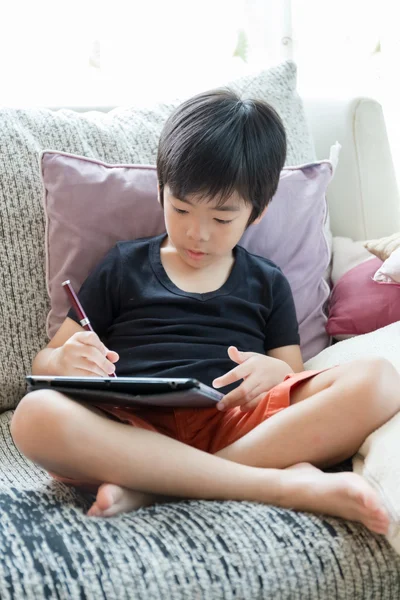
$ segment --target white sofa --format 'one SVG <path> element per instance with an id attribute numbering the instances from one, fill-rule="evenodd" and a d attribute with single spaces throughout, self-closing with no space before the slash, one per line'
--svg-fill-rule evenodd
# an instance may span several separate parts
<path id="1" fill-rule="evenodd" d="M 332 235 L 348 237 L 354 240 L 364 240 L 382 237 L 400 230 L 400 198 L 388 140 L 382 107 L 375 99 L 359 97 L 334 99 L 330 98 L 305 99 L 305 106 L 308 120 L 311 127 L 318 158 L 323 158 L 329 155 L 329 148 L 336 139 L 342 146 L 337 170 L 328 190 L 328 200 Z"/>
<path id="2" fill-rule="evenodd" d="M 54 481 L 42 470 L 21 456 L 13 444 L 9 431 L 13 410 L 5 410 L 0 416 L 0 504 L 2 508 L 0 523 L 0 600 L 24 599 L 155 600 L 221 599 L 328 600 L 397 600 L 400 596 L 400 558 L 384 537 L 372 534 L 362 525 L 333 518 L 301 513 L 253 503 L 186 501 L 150 507 L 110 519 L 89 519 L 84 515 L 92 500 L 74 489 Z M 337 141 L 343 146 L 335 178 L 328 189 L 332 234 L 362 239 L 386 235 L 400 229 L 399 200 L 381 107 L 371 99 L 353 98 L 344 100 L 306 99 L 306 107 L 313 133 L 318 158 L 327 159 L 330 146 Z M 322 363 L 327 366 L 356 356 L 360 349 L 350 340 L 336 344 L 308 362 L 310 367 Z M 44 294 L 44 283 L 31 266 L 31 281 L 25 282 L 31 294 Z M 27 222 L 14 203 L 15 218 L 27 231 L 36 224 Z M 14 243 L 0 232 L 0 243 L 4 245 L 2 256 L 7 257 L 6 248 Z M 9 292 L 17 303 L 22 301 L 17 288 L 10 286 Z M 11 273 L 15 265 L 5 260 L 2 273 Z M 387 340 L 374 346 L 378 353 L 388 347 Z M 3 343 L 16 351 L 14 338 Z M 28 260 L 31 255 L 28 247 L 20 260 Z M 1 319 L 10 319 L 0 305 Z M 351 460 L 336 468 L 351 468 Z M 29 312 L 30 326 L 35 327 L 34 317 Z M 3 130 L 0 147 L 9 132 Z M 10 379 L 16 376 L 10 363 Z M 13 177 L 27 177 L 22 171 Z M 27 373 L 30 367 L 28 363 L 23 367 Z M 0 183 L 13 185 L 12 176 L 10 181 Z"/>
<path id="3" fill-rule="evenodd" d="M 357 97 L 336 99 L 328 98 L 313 98 L 304 100 L 308 120 L 311 127 L 318 158 L 326 157 L 334 140 L 338 140 L 342 146 L 336 171 L 333 179 L 328 188 L 327 197 L 329 207 L 331 235 L 349 238 L 355 241 L 379 238 L 400 231 L 400 200 L 399 187 L 392 159 L 382 107 L 377 101 L 371 98 Z M 378 355 L 387 358 L 400 372 L 400 323 L 395 323 L 376 332 L 356 337 L 326 349 L 306 363 L 307 368 L 317 369 L 363 357 Z"/>

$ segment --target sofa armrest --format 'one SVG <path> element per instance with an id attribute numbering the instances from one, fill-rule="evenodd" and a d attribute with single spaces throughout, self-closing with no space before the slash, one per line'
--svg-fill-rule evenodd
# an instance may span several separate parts
<path id="1" fill-rule="evenodd" d="M 327 197 L 329 206 L 331 229 L 334 236 L 342 236 L 358 240 L 377 238 L 388 235 L 400 230 L 400 198 L 382 108 L 379 102 L 371 98 L 356 97 L 347 99 L 333 98 L 304 98 L 305 108 L 314 139 L 317 157 L 322 160 L 328 157 L 330 148 L 337 140 L 342 146 L 336 173 L 328 189 Z"/>

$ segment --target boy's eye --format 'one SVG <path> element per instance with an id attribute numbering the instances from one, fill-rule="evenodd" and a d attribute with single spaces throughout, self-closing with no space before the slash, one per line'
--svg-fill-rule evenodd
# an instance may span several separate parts
<path id="1" fill-rule="evenodd" d="M 181 209 L 178 208 L 174 206 L 172 206 L 175 212 L 182 215 L 184 214 L 188 214 L 188 211 Z M 226 225 L 232 222 L 232 220 L 224 220 L 216 218 L 215 217 L 215 221 L 219 223 L 219 224 Z"/>
<path id="2" fill-rule="evenodd" d="M 216 222 L 220 223 L 221 224 L 228 224 L 232 222 L 232 220 L 223 220 L 215 218 Z"/>

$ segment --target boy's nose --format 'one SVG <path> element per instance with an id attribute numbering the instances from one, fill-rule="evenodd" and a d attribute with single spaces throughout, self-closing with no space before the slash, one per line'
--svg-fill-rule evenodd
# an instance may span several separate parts
<path id="1" fill-rule="evenodd" d="M 188 230 L 187 235 L 189 238 L 195 241 L 208 241 L 209 239 L 209 234 L 208 229 L 206 226 L 199 224 L 192 224 Z"/>

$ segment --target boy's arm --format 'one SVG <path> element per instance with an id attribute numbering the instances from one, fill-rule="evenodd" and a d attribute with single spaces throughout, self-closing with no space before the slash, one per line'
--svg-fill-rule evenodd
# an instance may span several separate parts
<path id="1" fill-rule="evenodd" d="M 85 330 L 73 320 L 67 317 L 58 330 L 55 335 L 50 341 L 47 346 L 38 353 L 34 359 L 32 365 L 32 374 L 37 375 L 56 375 L 54 363 L 55 351 L 62 346 L 73 335 L 78 332 Z"/>
<path id="2" fill-rule="evenodd" d="M 298 326 L 294 303 L 289 283 L 279 269 L 274 280 L 272 292 L 273 306 L 271 313 L 264 330 L 264 354 L 249 352 L 239 352 L 237 348 L 232 346 L 228 348 L 228 356 L 239 365 L 212 382 L 214 387 L 222 387 L 243 379 L 242 383 L 232 391 L 228 392 L 222 401 L 216 406 L 221 409 L 236 406 L 241 406 L 243 411 L 254 408 L 258 402 L 270 389 L 283 381 L 286 376 L 292 372 L 304 372 L 304 367 L 300 350 Z"/>
<path id="3" fill-rule="evenodd" d="M 266 354 L 271 357 L 282 361 L 288 364 L 292 369 L 296 373 L 304 371 L 304 366 L 300 349 L 300 346 L 296 345 L 289 345 L 269 350 Z"/>
<path id="4" fill-rule="evenodd" d="M 114 246 L 98 264 L 83 283 L 79 291 L 79 298 L 85 310 L 96 333 L 85 331 L 75 319 L 75 312 L 71 309 L 66 318 L 55 335 L 46 347 L 38 353 L 33 362 L 32 373 L 39 375 L 93 376 L 104 376 L 114 371 L 114 364 L 118 359 L 117 353 L 108 350 L 101 341 L 103 335 L 107 330 L 118 308 L 119 294 L 119 287 L 121 279 L 120 268 L 120 256 L 118 247 Z"/>
<path id="5" fill-rule="evenodd" d="M 118 358 L 118 354 L 107 350 L 104 345 L 95 333 L 86 331 L 72 319 L 67 317 L 55 335 L 46 347 L 37 354 L 32 365 L 32 375 L 55 375 L 104 376 L 110 373 L 114 368 L 113 364 Z M 68 341 L 68 350 L 66 346 Z"/>

